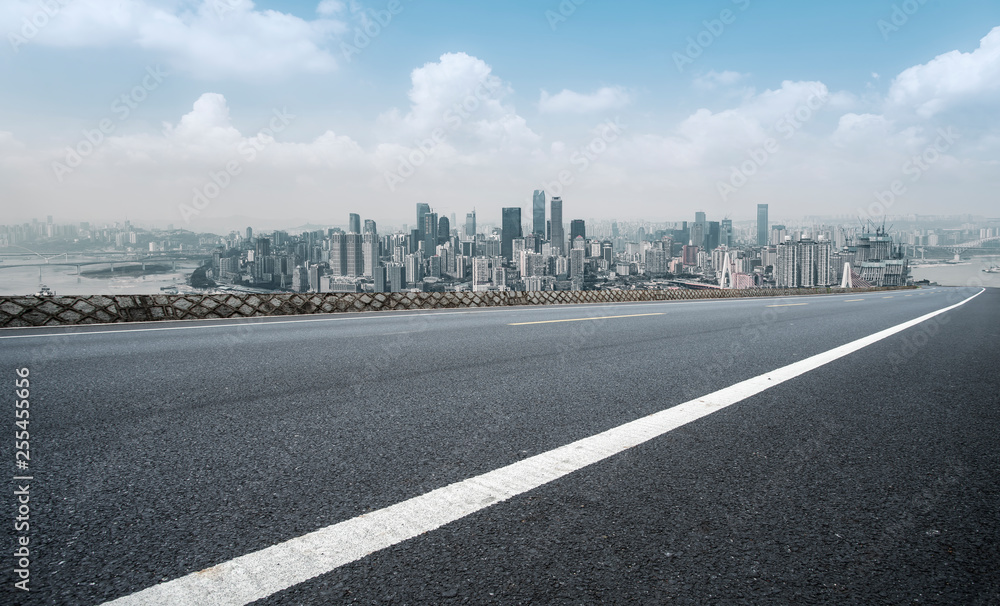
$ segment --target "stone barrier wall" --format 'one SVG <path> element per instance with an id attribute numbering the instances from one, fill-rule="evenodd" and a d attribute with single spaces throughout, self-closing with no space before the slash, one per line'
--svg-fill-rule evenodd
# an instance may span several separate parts
<path id="1" fill-rule="evenodd" d="M 0 297 L 0 327 L 27 327 L 149 321 L 236 318 L 377 311 L 566 304 L 632 302 L 756 297 L 776 297 L 888 290 L 899 288 L 815 289 L 684 290 L 640 291 L 461 292 L 449 293 L 254 294 L 136 295 L 118 296 Z"/>

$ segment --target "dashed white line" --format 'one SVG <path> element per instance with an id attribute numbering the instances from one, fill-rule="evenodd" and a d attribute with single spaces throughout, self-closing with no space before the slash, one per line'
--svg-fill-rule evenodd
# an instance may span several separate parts
<path id="1" fill-rule="evenodd" d="M 961 302 L 702 397 L 493 471 L 433 491 L 386 508 L 357 517 L 106 603 L 110 606 L 183 605 L 241 606 L 266 597 L 360 559 L 372 553 L 434 530 L 485 508 L 536 488 L 641 444 L 859 350 L 967 303 L 981 294 L 984 290 Z"/>

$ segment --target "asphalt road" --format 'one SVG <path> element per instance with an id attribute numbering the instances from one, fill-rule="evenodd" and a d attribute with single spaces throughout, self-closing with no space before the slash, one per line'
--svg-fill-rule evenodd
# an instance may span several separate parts
<path id="1" fill-rule="evenodd" d="M 16 604 L 101 604 L 450 485 L 683 403 L 960 302 L 980 290 L 933 288 L 920 291 L 820 297 L 366 314 L 276 319 L 0 331 L 0 372 L 8 374 L 7 437 L 0 440 L 9 475 L 31 473 L 30 593 L 14 589 L 16 482 L 3 494 L 5 535 L 0 602 Z M 967 304 L 617 455 L 256 602 L 267 605 L 353 603 L 646 604 L 999 604 L 1000 591 L 1000 291 L 991 288 Z M 14 471 L 14 369 L 30 368 L 30 470 Z"/>

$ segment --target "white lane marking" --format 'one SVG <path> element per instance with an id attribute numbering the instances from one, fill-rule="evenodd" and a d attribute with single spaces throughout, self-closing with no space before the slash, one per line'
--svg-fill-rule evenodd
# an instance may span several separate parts
<path id="1" fill-rule="evenodd" d="M 627 306 L 695 305 L 709 303 L 734 303 L 758 300 L 759 296 L 742 298 L 608 303 L 539 306 L 506 306 L 498 308 L 480 308 L 446 311 L 433 309 L 423 310 L 393 310 L 378 312 L 358 312 L 359 315 L 323 314 L 330 317 L 309 318 L 295 319 L 274 319 L 276 316 L 203 320 L 169 320 L 158 322 L 127 322 L 98 325 L 106 328 L 102 330 L 74 330 L 75 326 L 54 327 L 70 329 L 63 332 L 36 334 L 3 335 L 2 331 L 28 331 L 51 327 L 13 327 L 0 329 L 0 340 L 9 339 L 42 338 L 133 332 L 137 333 L 220 328 L 231 328 L 241 326 L 278 325 L 325 322 L 338 322 L 416 317 L 420 315 L 443 316 L 485 313 L 562 311 Z M 180 326 L 161 326 L 153 328 L 135 328 L 144 324 L 160 324 L 164 322 L 185 324 Z M 840 294 L 836 295 L 800 295 L 806 297 L 836 298 L 853 295 Z"/>
<path id="2" fill-rule="evenodd" d="M 461 481 L 383 509 L 357 517 L 106 603 L 107 606 L 182 605 L 242 606 L 311 579 L 376 552 L 430 531 L 608 458 L 852 353 L 962 305 L 981 295 L 984 290 L 959 303 L 696 399 L 476 477 Z"/>
<path id="3" fill-rule="evenodd" d="M 583 318 L 577 318 L 553 320 L 513 323 L 507 325 L 511 326 L 523 326 L 543 324 L 591 321 L 644 317 L 667 315 L 664 313 L 649 313 L 647 314 L 638 314 L 614 316 L 599 316 Z"/>

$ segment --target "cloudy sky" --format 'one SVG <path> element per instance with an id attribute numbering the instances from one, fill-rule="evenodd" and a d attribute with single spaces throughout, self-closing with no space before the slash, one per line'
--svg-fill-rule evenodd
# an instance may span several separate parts
<path id="1" fill-rule="evenodd" d="M 681 221 L 701 209 L 716 217 L 753 218 L 756 203 L 770 203 L 773 218 L 823 214 L 857 215 L 862 209 L 886 210 L 889 214 L 1000 213 L 1000 4 L 994 0 L 844 0 L 840 2 L 733 0 L 674 2 L 584 0 L 482 1 L 409 0 L 253 2 L 242 0 L 0 0 L 0 196 L 5 224 L 53 214 L 60 221 L 144 221 L 216 228 L 227 220 L 284 226 L 345 223 L 351 211 L 393 226 L 412 221 L 415 202 L 427 202 L 444 214 L 477 209 L 485 221 L 498 219 L 501 206 L 529 206 L 533 189 L 562 194 L 569 217 Z"/>

